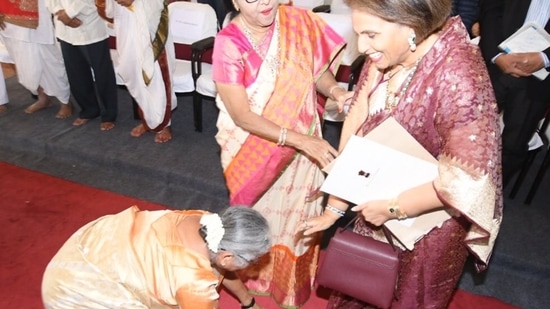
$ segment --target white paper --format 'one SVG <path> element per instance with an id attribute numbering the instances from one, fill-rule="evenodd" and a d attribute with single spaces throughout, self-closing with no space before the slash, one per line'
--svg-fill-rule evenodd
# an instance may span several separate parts
<path id="1" fill-rule="evenodd" d="M 550 35 L 540 26 L 534 22 L 527 23 L 512 35 L 500 44 L 499 43 L 499 48 L 506 53 L 537 52 L 543 51 L 550 47 Z M 544 80 L 550 73 L 544 68 L 532 74 L 540 80 Z"/>
<path id="2" fill-rule="evenodd" d="M 438 173 L 437 160 L 410 135 L 394 118 L 390 117 L 364 137 L 352 136 L 339 157 L 330 164 L 330 168 L 324 168 L 328 175 L 321 188 L 321 191 L 337 196 L 355 204 L 360 204 L 370 200 L 394 198 L 403 191 L 434 180 Z M 450 216 L 446 210 L 442 208 L 421 215 L 403 220 L 391 219 L 384 224 L 406 249 L 412 250 L 415 243 L 436 227 L 440 227 Z"/>
<path id="3" fill-rule="evenodd" d="M 437 165 L 385 146 L 365 138 L 352 136 L 320 189 L 327 193 L 335 195 L 355 204 L 360 204 L 372 200 L 391 199 L 403 191 L 427 182 L 433 181 L 437 175 Z"/>

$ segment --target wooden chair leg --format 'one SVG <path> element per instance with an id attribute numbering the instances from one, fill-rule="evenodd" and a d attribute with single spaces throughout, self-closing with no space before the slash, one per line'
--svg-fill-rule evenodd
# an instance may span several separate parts
<path id="1" fill-rule="evenodd" d="M 542 181 L 547 170 L 550 165 L 550 148 L 548 148 L 545 155 L 543 162 L 538 171 L 534 181 L 530 189 L 526 198 L 525 203 L 529 205 L 532 201 L 536 193 L 539 186 Z"/>
<path id="2" fill-rule="evenodd" d="M 525 178 L 537 154 L 541 149 L 543 147 L 539 147 L 539 148 L 529 151 L 528 155 L 523 164 L 512 189 L 510 192 L 509 196 L 511 199 L 515 198 L 515 197 Z"/>

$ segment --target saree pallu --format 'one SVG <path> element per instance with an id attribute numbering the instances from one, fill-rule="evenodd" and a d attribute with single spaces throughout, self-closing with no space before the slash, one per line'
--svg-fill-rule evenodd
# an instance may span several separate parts
<path id="1" fill-rule="evenodd" d="M 36 29 L 39 23 L 38 10 L 38 0 L 3 0 L 2 3 L 2 7 L 0 10 L 0 14 L 3 14 L 6 22 L 23 27 L 27 28 Z"/>
<path id="2" fill-rule="evenodd" d="M 221 147 L 221 160 L 230 194 L 230 205 L 245 205 L 252 206 L 266 217 L 270 225 L 274 245 L 269 256 L 258 265 L 240 273 L 251 292 L 270 296 L 281 306 L 287 308 L 297 308 L 306 302 L 311 292 L 318 259 L 320 235 L 305 237 L 295 236 L 295 229 L 303 219 L 320 214 L 322 198 L 319 188 L 325 177 L 316 164 L 290 147 L 278 147 L 275 143 L 250 134 L 235 126 L 218 96 L 217 101 L 220 108 L 220 115 L 217 123 L 219 131 L 216 138 Z M 290 7 L 280 6 L 265 61 L 252 51 L 243 34 L 233 23 L 228 26 L 219 34 L 230 36 L 233 44 L 241 47 L 245 73 L 244 82 L 252 111 L 281 126 L 300 133 L 321 137 L 321 120 L 317 111 L 316 80 L 327 70 L 336 71 L 340 52 L 344 44 L 342 39 L 313 13 Z M 257 69 L 258 75 L 247 85 L 246 78 Z M 273 63 L 278 64 L 276 73 Z"/>

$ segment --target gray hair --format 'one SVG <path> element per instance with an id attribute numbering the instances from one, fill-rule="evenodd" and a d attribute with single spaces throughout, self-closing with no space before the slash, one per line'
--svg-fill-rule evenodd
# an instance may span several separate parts
<path id="1" fill-rule="evenodd" d="M 365 11 L 380 18 L 392 23 L 396 23 L 410 27 L 415 31 L 417 44 L 421 42 L 431 34 L 441 29 L 451 13 L 452 5 L 452 0 L 344 0 L 354 10 Z"/>
<path id="2" fill-rule="evenodd" d="M 241 206 L 234 206 L 228 208 L 220 214 L 221 221 L 225 230 L 225 233 L 218 247 L 234 254 L 236 258 L 235 266 L 240 267 L 245 267 L 262 256 L 269 252 L 271 245 L 271 236 L 269 226 L 267 220 L 257 211 L 247 207 Z"/>

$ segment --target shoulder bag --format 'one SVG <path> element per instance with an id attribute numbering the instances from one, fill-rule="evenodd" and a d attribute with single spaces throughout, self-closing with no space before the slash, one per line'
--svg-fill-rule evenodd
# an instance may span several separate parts
<path id="1" fill-rule="evenodd" d="M 386 227 L 382 226 L 385 235 L 389 243 L 382 242 L 369 237 L 358 234 L 346 228 L 360 216 L 359 214 L 344 227 L 339 227 L 330 241 L 317 274 L 316 280 L 319 285 L 329 288 L 381 308 L 389 308 L 394 298 L 399 268 L 399 258 L 401 250 L 393 245 L 392 238 Z"/>

